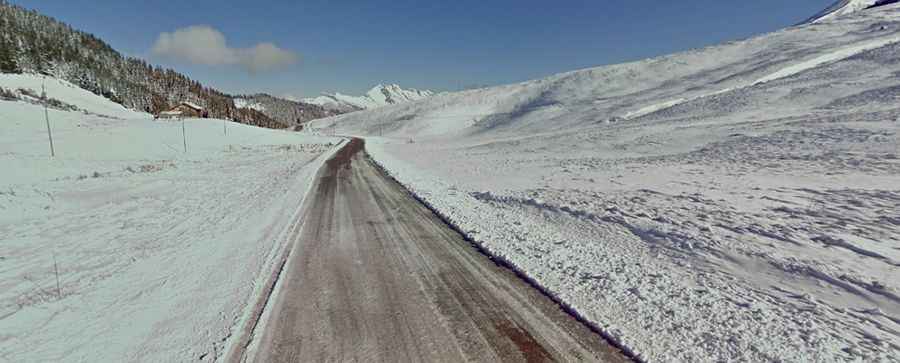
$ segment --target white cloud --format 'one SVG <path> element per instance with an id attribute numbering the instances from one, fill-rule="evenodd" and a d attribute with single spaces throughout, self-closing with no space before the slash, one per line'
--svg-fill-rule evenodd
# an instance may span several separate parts
<path id="1" fill-rule="evenodd" d="M 250 49 L 245 49 L 240 51 L 240 63 L 248 68 L 252 72 L 274 69 L 293 64 L 297 61 L 298 57 L 292 52 L 282 49 L 271 43 L 261 43 Z"/>
<path id="2" fill-rule="evenodd" d="M 227 44 L 225 36 L 219 31 L 209 26 L 200 25 L 183 28 L 170 33 L 166 32 L 160 34 L 152 49 L 153 54 L 196 64 L 215 66 L 224 65 L 238 65 L 250 72 L 261 72 L 279 70 L 298 62 L 299 56 L 293 52 L 280 48 L 269 42 L 260 43 L 253 47 L 243 49 L 237 48 L 230 48 Z"/>

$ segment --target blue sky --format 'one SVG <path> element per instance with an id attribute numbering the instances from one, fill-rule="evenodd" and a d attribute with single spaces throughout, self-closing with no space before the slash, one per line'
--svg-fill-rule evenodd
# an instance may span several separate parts
<path id="1" fill-rule="evenodd" d="M 246 1 L 196 0 L 169 1 L 75 0 L 12 0 L 17 4 L 40 11 L 100 37 L 125 54 L 141 57 L 153 63 L 171 67 L 213 87 L 235 93 L 263 91 L 279 95 L 312 96 L 324 91 L 358 94 L 379 83 L 398 83 L 405 87 L 454 90 L 463 86 L 504 84 L 537 78 L 560 72 L 645 58 L 752 36 L 795 24 L 831 4 L 832 0 L 646 0 L 540 1 L 525 0 L 387 1 L 268 0 Z M 195 25 L 206 25 L 224 34 L 229 48 L 249 48 L 261 43 L 271 43 L 284 50 L 298 54 L 300 62 L 271 71 L 250 72 L 235 64 L 202 65 L 166 57 L 152 51 L 160 34 Z"/>

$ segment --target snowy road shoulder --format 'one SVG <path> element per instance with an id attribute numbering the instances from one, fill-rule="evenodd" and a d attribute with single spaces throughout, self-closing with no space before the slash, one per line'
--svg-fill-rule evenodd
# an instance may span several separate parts
<path id="1" fill-rule="evenodd" d="M 807 134 L 778 134 L 719 146 L 674 162 L 637 161 L 618 165 L 577 166 L 574 159 L 561 165 L 534 163 L 534 156 L 507 145 L 491 145 L 492 151 L 483 156 L 481 147 L 456 149 L 445 145 L 409 144 L 388 138 L 369 143 L 368 150 L 391 174 L 471 238 L 497 257 L 508 261 L 622 345 L 646 361 L 675 361 L 702 358 L 731 360 L 830 360 L 835 358 L 889 360 L 898 349 L 896 284 L 898 231 L 885 212 L 897 207 L 899 192 L 891 189 L 893 164 L 885 164 L 883 172 L 871 173 L 862 185 L 857 176 L 817 178 L 795 165 L 796 181 L 774 169 L 732 176 L 718 169 L 736 169 L 740 166 L 709 160 L 699 163 L 694 158 L 728 158 L 737 153 L 744 155 L 740 162 L 752 164 L 767 157 L 739 151 L 747 141 L 757 146 L 790 136 L 789 146 L 811 138 L 813 128 L 806 125 Z M 784 161 L 795 151 L 781 150 Z"/>
<path id="2" fill-rule="evenodd" d="M 242 326 L 260 288 L 286 242 L 282 232 L 290 226 L 313 177 L 339 139 L 262 129 L 215 120 L 185 120 L 188 153 L 181 151 L 181 124 L 143 119 L 118 120 L 55 110 L 50 112 L 59 157 L 48 159 L 42 109 L 29 103 L 1 101 L 0 165 L 11 174 L 0 182 L 0 333 L 0 361 L 211 361 L 223 353 L 228 337 Z"/>

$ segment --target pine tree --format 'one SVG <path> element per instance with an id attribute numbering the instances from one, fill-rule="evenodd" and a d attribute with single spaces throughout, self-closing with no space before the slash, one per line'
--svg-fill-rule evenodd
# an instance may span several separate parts
<path id="1" fill-rule="evenodd" d="M 5 73 L 19 73 L 20 71 L 16 61 L 16 55 L 15 50 L 11 43 L 4 38 L 0 37 L 0 72 Z"/>

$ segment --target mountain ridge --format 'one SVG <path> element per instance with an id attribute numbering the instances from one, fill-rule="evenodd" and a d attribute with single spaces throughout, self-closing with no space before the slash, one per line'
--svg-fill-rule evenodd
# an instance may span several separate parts
<path id="1" fill-rule="evenodd" d="M 317 119 L 338 115 L 342 113 L 336 110 L 329 109 L 323 106 L 280 97 L 274 96 L 267 93 L 256 93 L 247 95 L 238 95 L 234 96 L 235 106 L 239 109 L 247 109 L 257 111 L 271 118 L 299 125 L 306 122 Z"/>
<path id="2" fill-rule="evenodd" d="M 354 111 L 410 102 L 433 96 L 435 93 L 429 90 L 405 89 L 396 84 L 378 84 L 361 96 L 354 96 L 342 94 L 338 92 L 332 93 L 325 93 L 317 97 L 301 99 L 302 102 L 318 105 L 336 111 Z"/>
<path id="3" fill-rule="evenodd" d="M 864 10 L 878 5 L 885 2 L 882 0 L 839 0 L 830 6 L 809 18 L 800 24 L 811 24 L 816 23 L 830 19 Z"/>

